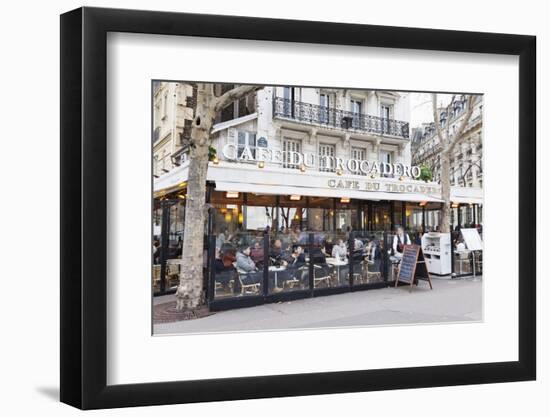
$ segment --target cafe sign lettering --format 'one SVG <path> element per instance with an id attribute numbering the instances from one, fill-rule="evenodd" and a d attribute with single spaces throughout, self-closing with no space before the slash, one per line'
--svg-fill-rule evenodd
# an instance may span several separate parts
<path id="1" fill-rule="evenodd" d="M 380 191 L 394 193 L 411 193 L 432 194 L 436 194 L 438 190 L 434 187 L 428 185 L 393 183 L 385 183 L 378 181 L 363 181 L 340 179 L 328 179 L 328 187 L 338 189 L 360 190 L 367 191 Z"/>
<path id="2" fill-rule="evenodd" d="M 346 172 L 355 174 L 385 176 L 408 177 L 414 179 L 418 179 L 422 173 L 419 166 L 411 166 L 400 163 L 396 163 L 392 164 L 383 162 L 354 159 L 345 159 L 338 157 L 326 155 L 324 156 L 318 156 L 312 153 L 304 153 L 293 151 L 288 151 L 276 150 L 260 147 L 256 147 L 254 151 L 247 146 L 242 147 L 238 147 L 234 144 L 226 144 L 222 150 L 223 157 L 228 161 L 233 162 L 266 162 L 276 164 L 281 164 L 285 163 L 289 165 L 304 166 L 307 168 L 313 168 L 317 166 L 316 162 L 330 170 Z"/>

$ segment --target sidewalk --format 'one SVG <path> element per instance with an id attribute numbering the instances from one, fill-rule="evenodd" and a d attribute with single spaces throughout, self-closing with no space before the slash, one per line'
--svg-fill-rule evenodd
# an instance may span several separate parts
<path id="1" fill-rule="evenodd" d="M 432 279 L 434 289 L 431 291 L 427 283 L 422 281 L 409 293 L 408 287 L 388 288 L 297 300 L 290 302 L 278 303 L 220 312 L 199 319 L 154 325 L 154 334 L 204 333 L 292 329 L 307 328 L 407 324 L 482 321 L 482 280 L 462 279 L 451 280 L 443 279 Z M 167 302 L 173 300 L 175 296 L 168 296 L 154 302 Z"/>

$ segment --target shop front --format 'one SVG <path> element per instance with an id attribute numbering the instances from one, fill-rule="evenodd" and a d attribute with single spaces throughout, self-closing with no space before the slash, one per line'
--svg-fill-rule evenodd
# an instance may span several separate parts
<path id="1" fill-rule="evenodd" d="M 427 229 L 426 220 L 432 212 L 438 213 L 441 206 L 438 184 L 396 177 L 344 176 L 331 172 L 305 172 L 281 168 L 261 169 L 254 165 L 225 163 L 221 161 L 209 167 L 206 196 L 210 207 L 208 221 L 205 225 L 204 286 L 211 310 L 225 309 L 293 299 L 383 287 L 393 283 L 396 270 L 391 258 L 395 227 L 402 224 L 413 241 L 419 242 L 420 234 Z M 163 294 L 175 290 L 178 281 L 185 214 L 186 168 L 182 167 L 177 175 L 171 173 L 156 185 L 154 236 L 159 247 L 154 268 L 154 294 Z"/>

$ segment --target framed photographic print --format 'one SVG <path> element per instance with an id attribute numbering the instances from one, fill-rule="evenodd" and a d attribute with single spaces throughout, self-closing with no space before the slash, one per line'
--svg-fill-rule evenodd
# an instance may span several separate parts
<path id="1" fill-rule="evenodd" d="M 61 15 L 61 401 L 85 409 L 382 390 L 532 380 L 536 376 L 535 37 L 526 36 L 243 17 L 91 8 L 82 8 Z"/>

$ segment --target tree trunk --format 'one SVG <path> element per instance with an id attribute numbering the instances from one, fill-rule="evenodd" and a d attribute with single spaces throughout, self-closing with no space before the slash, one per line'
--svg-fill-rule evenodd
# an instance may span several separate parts
<path id="1" fill-rule="evenodd" d="M 261 86 L 240 86 L 228 91 L 219 97 L 214 97 L 213 84 L 209 83 L 198 83 L 197 88 L 197 94 L 196 111 L 192 126 L 191 137 L 189 144 L 189 172 L 187 184 L 187 190 L 184 235 L 182 253 L 182 267 L 180 271 L 180 279 L 178 288 L 176 292 L 177 308 L 179 310 L 198 307 L 203 302 L 203 280 L 205 221 L 207 210 L 205 203 L 207 173 L 209 160 L 210 135 L 216 114 L 232 102 L 258 90 Z"/>
<path id="2" fill-rule="evenodd" d="M 197 93 L 197 115 L 193 122 L 189 158 L 189 173 L 187 187 L 185 222 L 182 255 L 182 265 L 179 285 L 176 293 L 177 309 L 195 308 L 200 305 L 203 299 L 203 259 L 206 211 L 205 206 L 206 180 L 209 158 L 208 158 L 210 138 L 210 132 L 214 119 L 211 103 L 213 96 L 208 86 L 199 85 Z"/>
<path id="3" fill-rule="evenodd" d="M 449 233 L 450 231 L 451 207 L 450 194 L 450 154 L 448 150 L 446 150 L 441 153 L 440 165 L 441 163 L 441 174 L 440 179 L 441 189 L 441 193 L 443 200 L 443 206 L 441 212 L 440 232 L 445 233 Z"/>

